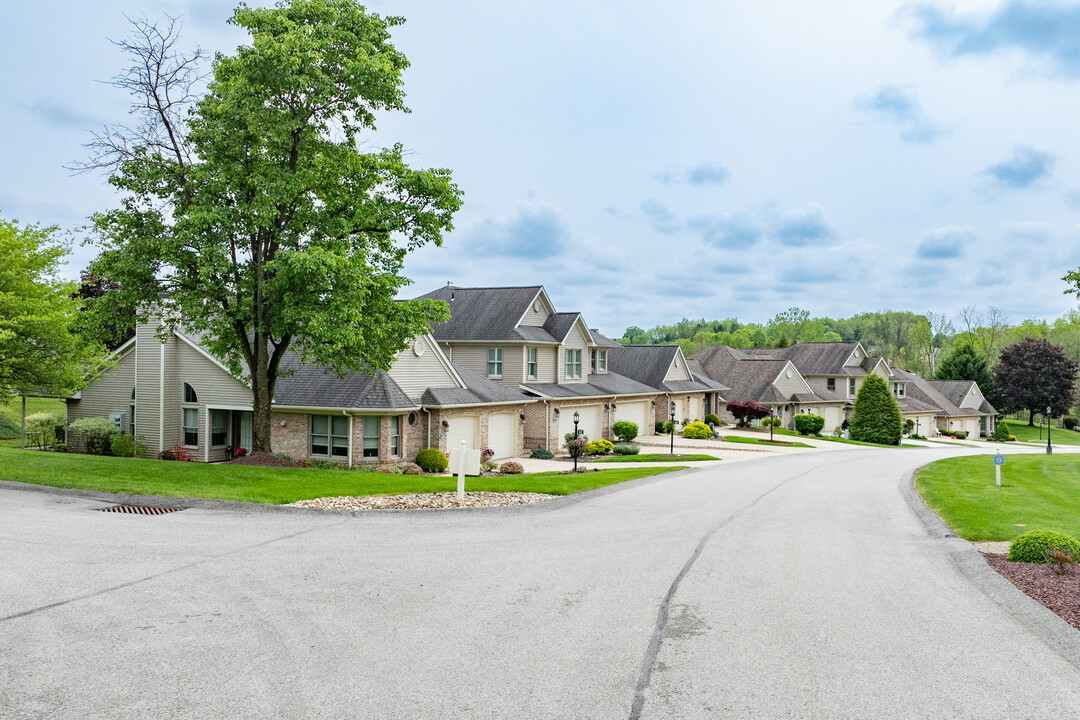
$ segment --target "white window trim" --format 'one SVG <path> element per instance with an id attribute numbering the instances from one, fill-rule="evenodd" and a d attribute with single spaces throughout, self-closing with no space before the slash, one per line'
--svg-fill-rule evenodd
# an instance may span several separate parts
<path id="1" fill-rule="evenodd" d="M 580 379 L 582 371 L 581 350 L 577 349 L 567 348 L 564 353 L 564 379 Z M 572 370 L 576 370 L 576 374 L 572 374 Z"/>
<path id="2" fill-rule="evenodd" d="M 597 354 L 598 354 L 598 373 L 607 373 L 606 362 L 606 350 L 599 350 Z"/>
<path id="3" fill-rule="evenodd" d="M 391 416 L 389 420 L 390 427 L 389 444 L 390 457 L 396 459 L 401 458 L 401 449 L 402 425 L 401 416 Z M 397 437 L 397 452 L 394 451 L 394 441 L 395 437 L 394 430 L 394 422 L 396 420 L 398 425 L 396 439 Z"/>
<path id="4" fill-rule="evenodd" d="M 217 445 L 213 444 L 213 413 L 218 412 L 229 413 L 229 411 L 217 408 L 211 408 L 207 407 L 208 424 L 208 428 L 211 448 L 223 448 L 228 446 L 231 435 L 232 425 L 232 421 L 231 414 L 226 415 L 227 419 L 225 432 L 226 438 L 225 442 Z"/>
<path id="5" fill-rule="evenodd" d="M 536 380 L 538 375 L 538 348 L 534 347 L 525 347 L 525 364 L 526 380 Z M 530 366 L 532 366 L 532 372 L 530 373 Z M 531 359 L 535 356 L 535 360 Z"/>
<path id="6" fill-rule="evenodd" d="M 187 435 L 186 431 L 190 426 L 185 424 L 185 415 L 187 410 L 194 410 L 196 415 L 196 424 L 194 427 L 197 442 L 199 440 L 200 432 L 200 413 L 197 405 L 191 404 L 186 404 L 181 406 L 181 438 L 183 443 L 191 449 L 197 449 L 201 446 L 198 442 L 194 445 L 187 443 Z"/>
<path id="7" fill-rule="evenodd" d="M 381 417 L 375 417 L 376 423 L 376 434 L 374 437 L 376 440 L 376 455 L 368 457 L 365 453 L 366 449 L 365 445 L 365 441 L 372 437 L 366 434 L 366 419 L 373 416 L 363 416 L 361 424 L 361 460 L 377 460 L 381 458 L 381 432 L 382 428 Z"/>
<path id="8" fill-rule="evenodd" d="M 330 413 L 309 413 L 309 420 L 308 445 L 308 452 L 311 457 L 325 458 L 331 460 L 335 458 L 341 458 L 342 456 L 333 454 L 333 439 L 336 437 L 340 438 L 345 437 L 349 443 L 348 447 L 351 447 L 351 423 L 346 431 L 347 435 L 335 435 L 333 432 L 333 420 L 337 417 L 343 417 L 336 414 Z M 313 431 L 314 417 L 323 417 L 327 418 L 327 432 L 325 436 L 327 443 L 327 452 L 324 454 L 316 454 L 312 449 L 312 438 L 316 436 Z M 351 455 L 347 449 L 347 456 Z M 324 437 L 322 434 L 318 437 Z"/>
<path id="9" fill-rule="evenodd" d="M 496 347 L 489 347 L 487 350 L 487 362 L 486 366 L 487 374 L 488 379 L 502 379 L 503 375 L 503 363 L 502 348 Z M 496 373 L 492 374 L 492 363 L 496 366 Z M 493 351 L 495 356 L 495 360 L 492 360 Z"/>

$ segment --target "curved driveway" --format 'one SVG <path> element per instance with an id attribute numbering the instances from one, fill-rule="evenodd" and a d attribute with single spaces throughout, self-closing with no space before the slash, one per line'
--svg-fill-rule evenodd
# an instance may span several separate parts
<path id="1" fill-rule="evenodd" d="M 956 451 L 842 449 L 734 463 L 629 483 L 572 501 L 512 510 L 344 515 L 195 508 L 154 518 L 95 512 L 99 501 L 3 485 L 0 494 L 0 717 L 7 718 L 966 718 L 1080 718 L 1080 645 L 1069 627 L 994 575 L 968 545 L 919 515 L 903 477 L 916 466 Z"/>

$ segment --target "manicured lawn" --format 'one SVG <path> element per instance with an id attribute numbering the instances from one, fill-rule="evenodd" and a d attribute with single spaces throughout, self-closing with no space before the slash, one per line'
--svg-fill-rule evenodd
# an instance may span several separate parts
<path id="1" fill-rule="evenodd" d="M 879 444 L 834 437 L 833 436 L 816 436 L 812 439 L 818 440 L 843 444 L 858 445 L 863 446 L 885 448 L 896 448 L 897 446 Z M 775 434 L 785 435 L 797 437 L 806 437 L 795 431 L 791 431 L 784 429 L 774 429 Z"/>
<path id="2" fill-rule="evenodd" d="M 1029 455 L 1007 456 L 1002 471 L 1002 488 L 996 489 L 992 455 L 942 459 L 919 470 L 915 480 L 916 487 L 928 504 L 963 538 L 973 541 L 1007 541 L 1028 530 L 1039 529 L 1056 530 L 1080 538 L 1080 463 L 1075 455 Z"/>
<path id="3" fill-rule="evenodd" d="M 775 447 L 796 447 L 809 448 L 813 446 L 801 442 L 776 440 L 771 442 L 766 439 L 759 439 L 740 436 L 724 436 L 722 441 L 733 443 L 770 446 Z"/>
<path id="4" fill-rule="evenodd" d="M 0 448 L 0 479 L 59 487 L 118 493 L 206 498 L 277 504 L 319 497 L 456 491 L 456 478 L 448 476 L 413 476 L 342 470 L 271 468 L 128 459 Z M 546 473 L 466 479 L 466 489 L 499 492 L 519 491 L 566 495 L 642 477 L 678 470 L 685 467 L 656 467 L 606 470 L 569 475 Z"/>
<path id="5" fill-rule="evenodd" d="M 596 463 L 650 462 L 683 462 L 716 461 L 721 459 L 710 455 L 701 454 L 679 455 L 673 456 L 666 454 L 640 454 L 638 455 L 614 455 L 593 460 L 589 462 Z"/>
<path id="6" fill-rule="evenodd" d="M 1018 441 L 1046 444 L 1046 428 L 1042 427 L 1041 438 L 1039 426 L 1029 427 L 1026 422 L 1012 421 L 1006 421 L 1011 433 L 1016 436 Z M 1051 444 L 1072 445 L 1080 445 L 1080 433 L 1064 429 L 1052 427 L 1050 436 Z"/>

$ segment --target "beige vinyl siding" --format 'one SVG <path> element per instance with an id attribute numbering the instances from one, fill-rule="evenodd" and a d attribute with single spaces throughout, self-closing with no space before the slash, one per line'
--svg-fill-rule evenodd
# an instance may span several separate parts
<path id="1" fill-rule="evenodd" d="M 804 393 L 807 392 L 806 386 L 797 370 L 790 363 L 780 374 L 778 378 L 774 381 L 774 385 L 783 396 L 788 397 L 794 394 Z"/>
<path id="2" fill-rule="evenodd" d="M 425 390 L 430 387 L 457 387 L 457 383 L 443 364 L 441 351 L 424 338 L 417 338 L 409 347 L 397 354 L 388 374 L 410 398 L 418 401 Z M 417 356 L 413 347 L 422 347 L 422 354 Z"/>
<path id="3" fill-rule="evenodd" d="M 692 376 L 686 367 L 685 360 L 678 353 L 670 365 L 667 374 L 665 375 L 664 382 L 683 381 L 687 381 L 692 380 Z"/>
<path id="4" fill-rule="evenodd" d="M 108 417 L 110 413 L 122 412 L 126 415 L 130 413 L 130 395 L 135 383 L 135 348 L 132 347 L 116 360 L 118 364 L 86 386 L 80 394 L 81 400 L 68 400 L 67 405 L 67 416 L 68 422 L 90 417 Z M 75 435 L 71 434 L 68 441 L 75 450 L 81 450 L 82 446 Z"/>
<path id="5" fill-rule="evenodd" d="M 867 356 L 860 344 L 849 356 L 845 362 L 843 367 L 860 367 L 862 362 Z"/>
<path id="6" fill-rule="evenodd" d="M 161 414 L 160 390 L 162 381 L 161 373 L 163 346 L 155 336 L 158 323 L 139 324 L 136 333 L 136 433 L 144 436 L 149 455 L 155 455 L 173 445 L 176 441 L 170 443 L 160 434 Z M 165 360 L 167 364 L 169 359 L 166 352 Z M 168 343 L 163 347 L 168 351 Z"/>
<path id="7" fill-rule="evenodd" d="M 523 355 L 520 345 L 473 345 L 455 345 L 453 352 L 454 363 L 483 377 L 488 377 L 487 370 L 488 347 L 502 347 L 502 358 L 503 366 L 501 379 L 490 378 L 508 387 L 517 388 L 524 376 Z"/>
<path id="8" fill-rule="evenodd" d="M 528 310 L 518 325 L 525 326 L 542 327 L 550 314 L 543 300 L 539 296 L 537 300 L 540 310 L 534 310 L 531 303 Z"/>
<path id="9" fill-rule="evenodd" d="M 557 371 L 560 366 L 559 357 L 562 348 L 555 346 L 538 346 L 537 369 L 537 376 L 534 382 L 541 383 L 555 383 L 557 380 Z"/>
<path id="10" fill-rule="evenodd" d="M 166 390 L 166 405 L 167 441 L 174 432 L 175 442 L 181 441 L 183 386 L 185 382 L 191 385 L 198 395 L 199 427 L 199 447 L 197 456 L 200 461 L 218 461 L 228 459 L 226 447 L 210 448 L 211 434 L 209 408 L 252 408 L 251 391 L 205 356 L 184 341 L 174 338 L 169 341 L 176 346 L 177 379 Z"/>
<path id="11" fill-rule="evenodd" d="M 578 320 L 568 335 L 566 339 L 559 348 L 557 383 L 588 383 L 589 365 L 589 351 L 587 339 L 581 329 L 581 324 Z M 581 349 L 581 377 L 571 379 L 565 378 L 565 353 L 566 349 Z"/>
<path id="12" fill-rule="evenodd" d="M 978 410 L 981 405 L 984 398 L 977 385 L 973 384 L 971 388 L 966 394 L 960 404 L 961 409 L 962 408 Z"/>

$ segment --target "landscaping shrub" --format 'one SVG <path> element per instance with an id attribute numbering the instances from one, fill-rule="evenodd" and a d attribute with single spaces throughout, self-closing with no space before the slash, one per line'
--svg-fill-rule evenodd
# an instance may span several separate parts
<path id="1" fill-rule="evenodd" d="M 1013 540 L 1007 558 L 1012 561 L 1038 563 L 1046 563 L 1051 561 L 1049 554 L 1054 550 L 1060 550 L 1066 552 L 1074 559 L 1080 559 L 1080 542 L 1065 533 L 1043 530 L 1033 530 L 1025 533 Z"/>
<path id="2" fill-rule="evenodd" d="M 801 435 L 819 435 L 825 423 L 823 416 L 812 414 L 796 414 L 794 417 L 795 428 Z"/>
<path id="3" fill-rule="evenodd" d="M 514 475 L 523 473 L 523 466 L 519 463 L 515 461 L 506 461 L 499 466 L 499 471 L 501 474 Z"/>
<path id="4" fill-rule="evenodd" d="M 481 462 L 485 463 L 489 462 L 495 453 L 492 449 L 488 448 L 484 448 L 481 452 Z"/>
<path id="5" fill-rule="evenodd" d="M 1063 424 L 1066 429 L 1071 430 L 1075 430 L 1079 422 L 1077 418 L 1072 416 L 1067 416 L 1063 418 Z"/>
<path id="6" fill-rule="evenodd" d="M 749 427 L 752 420 L 767 418 L 771 413 L 770 409 L 766 406 L 757 402 L 748 400 L 734 400 L 728 402 L 727 407 L 728 412 L 737 419 L 737 427 Z"/>
<path id="7" fill-rule="evenodd" d="M 380 466 L 373 469 L 372 472 L 383 474 L 395 474 L 394 469 L 390 467 L 386 466 Z"/>
<path id="8" fill-rule="evenodd" d="M 704 422 L 708 424 L 719 427 L 724 424 L 717 414 L 710 413 L 705 415 Z"/>
<path id="9" fill-rule="evenodd" d="M 445 471 L 448 467 L 449 461 L 446 455 L 437 449 L 429 448 L 418 451 L 414 462 L 422 469 L 427 472 L 440 473 Z"/>
<path id="10" fill-rule="evenodd" d="M 19 437 L 21 430 L 19 425 L 6 417 L 0 416 L 0 439 L 15 439 Z"/>
<path id="11" fill-rule="evenodd" d="M 47 412 L 30 414 L 26 418 L 26 427 L 28 435 L 33 435 L 38 447 L 43 447 L 53 444 L 56 439 L 56 429 L 63 426 L 65 421 L 63 417 L 55 413 Z"/>
<path id="12" fill-rule="evenodd" d="M 713 431 L 705 424 L 699 421 L 695 421 L 684 427 L 682 434 L 684 438 L 691 439 L 707 439 L 713 437 Z"/>
<path id="13" fill-rule="evenodd" d="M 963 440 L 968 437 L 968 433 L 965 431 L 956 431 L 953 435 L 954 439 Z"/>
<path id="14" fill-rule="evenodd" d="M 915 428 L 916 424 L 915 420 L 909 418 L 905 420 L 905 429 L 906 433 L 910 434 Z"/>
<path id="15" fill-rule="evenodd" d="M 901 429 L 903 420 L 900 409 L 885 380 L 874 373 L 866 376 L 855 399 L 853 415 L 850 424 L 851 438 L 858 441 L 889 445 L 899 445 L 902 436 Z"/>
<path id="16" fill-rule="evenodd" d="M 621 443 L 613 445 L 612 452 L 618 455 L 638 455 L 640 451 L 639 445 L 628 443 Z"/>
<path id="17" fill-rule="evenodd" d="M 104 455 L 108 454 L 113 437 L 119 434 L 119 431 L 114 423 L 105 417 L 92 417 L 77 420 L 70 424 L 70 429 L 82 438 L 87 453 L 93 455 Z"/>
<path id="18" fill-rule="evenodd" d="M 782 424 L 782 420 L 778 417 L 774 417 L 761 420 L 761 426 L 768 428 L 768 427 L 779 428 Z"/>
<path id="19" fill-rule="evenodd" d="M 417 464 L 412 462 L 407 462 L 402 465 L 402 474 L 411 475 L 421 475 L 423 471 L 421 467 Z"/>
<path id="20" fill-rule="evenodd" d="M 637 424 L 629 421 L 616 421 L 612 427 L 612 432 L 615 437 L 624 442 L 629 442 L 635 439 L 638 435 L 639 429 Z"/>
<path id="21" fill-rule="evenodd" d="M 1004 421 L 1000 421 L 995 428 L 994 437 L 996 440 L 1007 441 L 1012 437 L 1008 424 Z"/>
<path id="22" fill-rule="evenodd" d="M 495 462 L 488 460 L 482 462 L 480 466 L 481 472 L 486 473 L 491 473 L 495 471 L 498 466 Z"/>
<path id="23" fill-rule="evenodd" d="M 666 422 L 656 422 L 654 425 L 654 432 L 658 434 L 665 433 L 667 432 L 664 429 Z"/>
<path id="24" fill-rule="evenodd" d="M 834 427 L 831 434 L 835 438 L 842 438 L 844 431 L 844 427 L 841 425 L 839 425 Z"/>
<path id="25" fill-rule="evenodd" d="M 113 436 L 110 445 L 109 454 L 118 457 L 133 457 L 140 458 L 145 457 L 148 449 L 146 443 L 140 442 L 146 438 L 142 435 L 133 435 L 121 433 Z"/>
<path id="26" fill-rule="evenodd" d="M 555 455 L 550 451 L 543 448 L 537 448 L 530 453 L 530 457 L 537 459 L 551 460 Z"/>
<path id="27" fill-rule="evenodd" d="M 583 434 L 578 434 L 575 438 L 575 434 L 572 432 L 564 435 L 564 446 L 573 458 L 581 457 L 587 451 L 589 442 L 587 436 Z"/>
<path id="28" fill-rule="evenodd" d="M 671 421 L 664 421 L 666 422 L 656 423 L 656 432 L 660 434 L 669 434 L 673 432 L 674 428 L 674 423 Z"/>
<path id="29" fill-rule="evenodd" d="M 591 455 L 605 455 L 611 452 L 613 445 L 610 441 L 601 439 L 594 441 L 588 442 L 587 447 L 586 454 Z"/>

